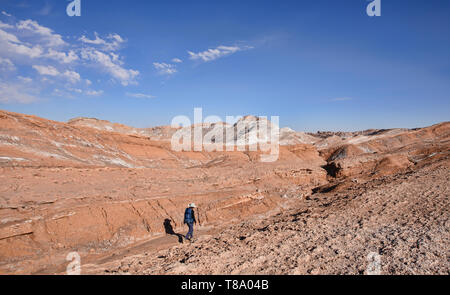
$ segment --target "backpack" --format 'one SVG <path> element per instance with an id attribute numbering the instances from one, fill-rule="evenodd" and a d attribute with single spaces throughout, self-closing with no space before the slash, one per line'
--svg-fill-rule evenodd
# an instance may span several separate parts
<path id="1" fill-rule="evenodd" d="M 184 219 L 184 223 L 194 223 L 195 219 L 194 214 L 194 212 L 192 208 L 187 208 L 185 211 Z"/>

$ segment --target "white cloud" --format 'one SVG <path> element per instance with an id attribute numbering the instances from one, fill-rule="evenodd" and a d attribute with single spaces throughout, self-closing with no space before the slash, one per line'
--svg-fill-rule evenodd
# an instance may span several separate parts
<path id="1" fill-rule="evenodd" d="M 82 91 L 83 95 L 98 96 L 103 94 L 103 90 L 86 90 L 94 86 L 91 81 L 105 81 L 104 77 L 92 76 L 91 80 L 81 78 L 78 67 L 91 67 L 104 75 L 110 76 L 124 86 L 132 84 L 137 84 L 136 80 L 140 72 L 125 66 L 125 59 L 118 51 L 127 41 L 116 33 L 105 36 L 99 36 L 96 32 L 94 39 L 89 39 L 85 36 L 65 41 L 61 35 L 31 19 L 17 21 L 13 18 L 4 22 L 0 21 L 0 72 L 8 81 L 0 80 L 0 83 L 7 83 L 18 86 L 8 88 L 2 84 L 2 101 L 27 102 L 34 101 L 43 90 L 52 91 L 56 95 L 70 96 L 75 93 Z M 17 70 L 17 76 L 3 75 L 3 72 Z M 6 98 L 5 93 L 17 93 L 18 98 Z M 33 68 L 36 72 L 27 75 L 27 68 Z M 19 84 L 28 89 L 26 90 L 20 89 Z M 1 12 L 4 20 L 6 12 Z"/>
<path id="2" fill-rule="evenodd" d="M 67 70 L 62 74 L 69 82 L 74 84 L 80 81 L 81 79 L 80 74 L 74 71 Z"/>
<path id="3" fill-rule="evenodd" d="M 124 43 L 125 41 L 120 35 L 116 34 L 111 34 L 107 37 L 110 39 L 112 39 L 119 44 Z"/>
<path id="4" fill-rule="evenodd" d="M 184 62 L 180 59 L 178 58 L 174 58 L 173 57 L 172 62 L 177 63 L 181 63 Z"/>
<path id="5" fill-rule="evenodd" d="M 9 24 L 3 23 L 1 20 L 0 22 L 0 28 L 5 29 L 11 29 L 15 27 Z"/>
<path id="6" fill-rule="evenodd" d="M 31 59 L 42 58 L 52 59 L 64 64 L 69 64 L 78 59 L 78 57 L 74 50 L 66 52 L 55 50 L 54 48 L 69 44 L 63 41 L 61 35 L 55 33 L 50 29 L 40 25 L 37 22 L 30 20 L 21 21 L 14 26 L 4 24 L 0 22 L 0 55 L 7 56 L 15 60 L 19 60 L 26 63 L 28 61 L 23 61 L 23 57 L 25 56 Z M 18 36 L 22 37 L 27 41 L 25 42 L 21 41 Z M 44 54 L 46 48 L 48 48 L 48 52 Z"/>
<path id="7" fill-rule="evenodd" d="M 8 12 L 2 11 L 1 13 L 6 16 L 10 17 L 13 15 L 6 13 Z"/>
<path id="8" fill-rule="evenodd" d="M 7 32 L 3 30 L 0 30 L 0 40 L 3 42 L 7 42 L 15 44 L 18 44 L 22 43 L 15 35 Z"/>
<path id="9" fill-rule="evenodd" d="M 71 97 L 71 95 L 66 92 L 59 89 L 54 89 L 52 93 L 52 95 L 62 97 Z"/>
<path id="10" fill-rule="evenodd" d="M 126 85 L 137 83 L 133 80 L 139 75 L 139 71 L 128 69 L 123 68 L 120 64 L 114 62 L 111 56 L 107 54 L 97 50 L 92 49 L 88 49 L 84 48 L 81 55 L 83 59 L 92 61 L 96 63 L 102 69 L 110 74 L 115 78 L 120 81 L 123 86 L 128 86 Z"/>
<path id="11" fill-rule="evenodd" d="M 94 33 L 96 38 L 93 40 L 88 39 L 87 37 L 83 35 L 79 40 L 85 43 L 96 45 L 102 45 L 106 43 L 106 41 L 100 38 L 96 32 Z"/>
<path id="12" fill-rule="evenodd" d="M 88 39 L 87 37 L 83 35 L 79 40 L 83 42 L 84 43 L 94 45 L 99 45 L 106 51 L 114 51 L 120 48 L 120 47 L 125 41 L 120 35 L 116 34 L 111 34 L 106 37 L 106 39 L 110 40 L 109 42 L 99 37 L 98 33 L 95 32 L 94 35 L 95 35 L 95 39 Z"/>
<path id="13" fill-rule="evenodd" d="M 196 53 L 189 51 L 188 51 L 191 60 L 199 60 L 199 59 L 205 62 L 209 62 L 215 60 L 224 56 L 230 55 L 239 51 L 248 50 L 254 48 L 247 46 L 243 47 L 233 46 L 218 46 L 217 48 L 213 49 L 209 49 L 205 51 Z"/>
<path id="14" fill-rule="evenodd" d="M 155 62 L 154 64 L 153 62 L 154 68 L 158 70 L 159 74 L 171 75 L 177 73 L 177 71 L 176 66 L 172 64 L 162 63 Z"/>
<path id="15" fill-rule="evenodd" d="M 24 86 L 19 84 L 11 83 L 6 83 L 0 82 L 0 103 L 30 103 L 36 101 L 37 99 L 35 96 L 29 93 L 30 91 L 24 88 Z"/>
<path id="16" fill-rule="evenodd" d="M 41 36 L 42 40 L 46 42 L 48 46 L 52 47 L 56 46 L 60 46 L 67 45 L 67 43 L 63 40 L 61 35 L 53 33 L 53 32 L 54 31 L 49 28 L 39 25 L 36 21 L 30 20 L 26 20 L 24 21 L 20 21 L 16 27 L 20 30 L 27 30 L 37 35 Z"/>
<path id="17" fill-rule="evenodd" d="M 97 91 L 87 90 L 85 91 L 81 89 L 77 88 L 68 87 L 66 86 L 63 90 L 56 88 L 53 90 L 52 95 L 55 96 L 66 98 L 72 98 L 79 97 L 79 95 L 83 95 L 83 94 L 91 96 L 98 96 L 104 93 L 102 92 L 104 91 Z"/>
<path id="18" fill-rule="evenodd" d="M 156 98 L 156 97 L 151 95 L 139 93 L 126 93 L 126 96 L 136 98 L 140 98 L 149 99 Z"/>
<path id="19" fill-rule="evenodd" d="M 28 77 L 18 76 L 18 78 L 17 76 L 18 80 L 24 83 L 30 83 L 34 80 L 32 78 Z"/>
<path id="20" fill-rule="evenodd" d="M 83 90 L 76 88 L 67 87 L 67 90 L 73 92 L 78 93 L 82 93 L 83 91 Z"/>
<path id="21" fill-rule="evenodd" d="M 87 91 L 86 94 L 90 96 L 99 96 L 103 94 L 105 92 L 102 90 L 97 91 L 93 90 L 89 90 L 91 91 Z"/>
<path id="22" fill-rule="evenodd" d="M 64 64 L 68 64 L 73 62 L 79 59 L 78 55 L 72 50 L 71 50 L 67 53 L 57 51 L 50 48 L 45 56 L 46 57 L 60 62 Z"/>
<path id="23" fill-rule="evenodd" d="M 52 66 L 46 66 L 34 65 L 33 68 L 34 69 L 41 75 L 48 76 L 54 76 L 52 77 L 59 76 L 66 78 L 70 83 L 74 84 L 80 81 L 81 80 L 81 76 L 76 72 L 68 70 L 62 73 Z"/>
<path id="24" fill-rule="evenodd" d="M 45 66 L 33 65 L 35 66 L 31 66 L 41 75 L 54 76 L 60 75 L 60 72 L 55 68 L 51 66 Z"/>
<path id="25" fill-rule="evenodd" d="M 111 56 L 113 61 L 118 63 L 121 64 L 123 63 L 120 61 L 120 57 L 119 55 L 112 52 L 110 52 L 110 56 Z"/>
<path id="26" fill-rule="evenodd" d="M 25 56 L 31 58 L 36 58 L 42 56 L 43 51 L 41 46 L 37 45 L 32 47 L 30 47 L 21 42 L 15 35 L 7 32 L 1 29 L 0 30 L 0 53 L 7 56 L 20 58 L 21 56 Z"/>
<path id="27" fill-rule="evenodd" d="M 16 70 L 16 68 L 12 61 L 6 58 L 4 58 L 0 57 L 0 70 L 3 71 L 12 71 Z"/>

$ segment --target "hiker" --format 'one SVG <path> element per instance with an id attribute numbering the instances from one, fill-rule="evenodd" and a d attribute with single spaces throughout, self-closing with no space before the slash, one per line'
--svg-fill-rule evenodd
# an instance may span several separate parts
<path id="1" fill-rule="evenodd" d="M 194 229 L 193 227 L 197 222 L 195 216 L 194 208 L 196 208 L 196 206 L 194 203 L 190 203 L 192 204 L 189 204 L 185 211 L 184 222 L 184 223 L 188 225 L 189 229 L 189 230 L 185 238 L 190 241 L 193 237 L 193 233 Z"/>

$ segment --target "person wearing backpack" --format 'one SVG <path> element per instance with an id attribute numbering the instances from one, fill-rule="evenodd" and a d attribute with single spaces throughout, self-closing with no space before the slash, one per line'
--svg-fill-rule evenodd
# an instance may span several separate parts
<path id="1" fill-rule="evenodd" d="M 184 222 L 184 224 L 187 224 L 189 229 L 189 230 L 185 238 L 190 241 L 193 238 L 194 226 L 197 222 L 195 216 L 194 208 L 196 208 L 196 206 L 194 203 L 190 203 L 192 204 L 189 204 L 185 211 Z"/>

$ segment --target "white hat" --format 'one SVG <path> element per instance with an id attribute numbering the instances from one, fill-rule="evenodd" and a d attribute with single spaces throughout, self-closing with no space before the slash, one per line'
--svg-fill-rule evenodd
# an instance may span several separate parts
<path id="1" fill-rule="evenodd" d="M 195 203 L 192 203 L 187 206 L 190 208 L 196 208 L 196 207 Z"/>

